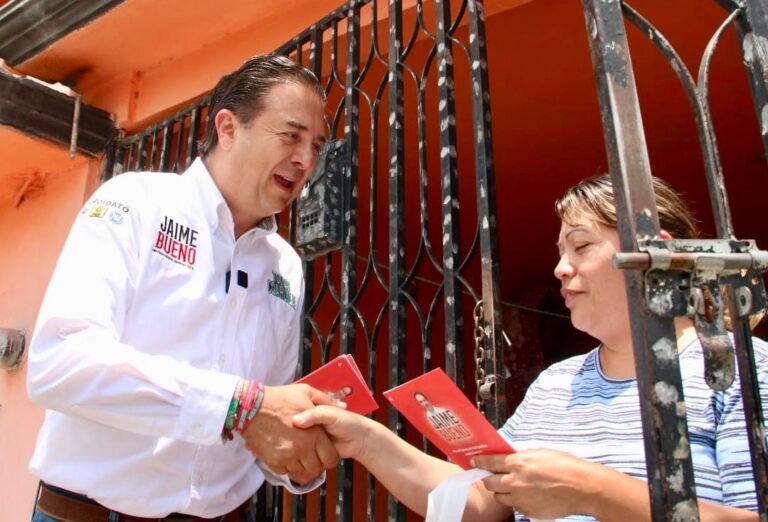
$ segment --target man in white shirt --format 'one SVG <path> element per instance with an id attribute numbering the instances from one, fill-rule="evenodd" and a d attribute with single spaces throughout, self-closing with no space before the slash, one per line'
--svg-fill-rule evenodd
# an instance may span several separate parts
<path id="1" fill-rule="evenodd" d="M 39 314 L 29 354 L 28 393 L 47 412 L 29 468 L 42 480 L 33 521 L 160 520 L 248 520 L 249 500 L 265 479 L 300 493 L 319 485 L 323 469 L 335 466 L 339 456 L 322 429 L 306 432 L 292 427 L 292 415 L 316 404 L 332 403 L 325 394 L 303 384 L 292 384 L 297 363 L 304 279 L 298 254 L 278 235 L 274 215 L 286 208 L 298 194 L 314 166 L 325 137 L 324 92 L 311 72 L 281 56 L 259 56 L 246 61 L 238 70 L 222 78 L 214 89 L 201 155 L 182 176 L 166 173 L 125 173 L 98 188 L 77 217 L 58 262 Z"/>

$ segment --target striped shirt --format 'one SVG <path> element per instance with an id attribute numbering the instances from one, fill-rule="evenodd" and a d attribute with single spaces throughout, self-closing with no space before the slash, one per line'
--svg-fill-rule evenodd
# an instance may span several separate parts
<path id="1" fill-rule="evenodd" d="M 647 481 L 643 436 L 636 379 L 614 380 L 602 374 L 597 348 L 586 354 L 573 357 L 553 365 L 541 373 L 528 390 L 521 404 L 499 432 L 516 449 L 548 448 L 562 451 L 612 468 L 642 480 Z M 740 387 L 738 379 L 725 391 L 720 392 L 710 389 L 704 380 L 704 364 L 701 346 L 697 339 L 679 352 L 697 494 L 700 499 L 756 511 L 757 505 Z M 763 407 L 766 411 L 768 391 L 768 343 L 754 337 L 753 342 Z M 595 520 L 591 517 L 574 515 L 564 520 Z M 517 514 L 518 520 L 528 520 L 523 515 Z"/>

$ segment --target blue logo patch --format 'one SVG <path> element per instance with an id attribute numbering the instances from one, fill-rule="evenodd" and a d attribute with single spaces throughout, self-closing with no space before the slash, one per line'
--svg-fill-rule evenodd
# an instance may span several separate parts
<path id="1" fill-rule="evenodd" d="M 114 210 L 110 212 L 109 217 L 110 221 L 111 221 L 116 224 L 122 224 L 124 220 L 124 215 L 119 211 Z"/>

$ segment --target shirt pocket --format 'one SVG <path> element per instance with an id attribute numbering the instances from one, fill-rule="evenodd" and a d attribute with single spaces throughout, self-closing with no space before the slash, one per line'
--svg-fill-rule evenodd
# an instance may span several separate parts
<path id="1" fill-rule="evenodd" d="M 245 358 L 250 361 L 249 368 L 250 368 L 249 377 L 259 380 L 269 385 L 283 384 L 292 381 L 293 371 L 290 361 L 294 360 L 299 346 L 289 346 L 291 337 L 290 333 L 291 323 L 290 319 L 273 311 L 270 306 L 254 311 L 250 318 L 246 317 L 249 341 L 245 348 L 247 353 Z"/>

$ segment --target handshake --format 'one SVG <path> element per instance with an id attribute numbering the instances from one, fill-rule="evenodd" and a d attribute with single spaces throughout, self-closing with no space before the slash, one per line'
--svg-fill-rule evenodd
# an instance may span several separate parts
<path id="1" fill-rule="evenodd" d="M 340 458 L 357 457 L 357 453 L 349 453 L 350 446 L 347 440 L 359 435 L 364 437 L 365 417 L 352 413 L 365 414 L 378 408 L 352 356 L 342 355 L 293 384 L 265 388 L 264 397 L 260 410 L 242 434 L 248 450 L 278 474 L 286 474 L 296 483 L 305 484 L 320 475 L 324 469 L 330 469 L 336 466 Z"/>
<path id="2" fill-rule="evenodd" d="M 336 409 L 340 413 L 357 416 L 357 415 L 343 410 L 344 404 L 331 396 L 304 383 L 295 383 L 283 386 L 265 387 L 264 399 L 259 411 L 242 435 L 247 449 L 276 473 L 286 474 L 296 483 L 305 484 L 319 476 L 324 469 L 330 469 L 336 466 L 340 457 L 340 452 L 333 437 L 328 434 L 322 424 L 324 420 L 332 421 Z M 329 406 L 325 417 L 317 417 L 310 421 L 312 410 L 319 405 Z M 355 455 L 343 455 L 342 458 Z"/>

